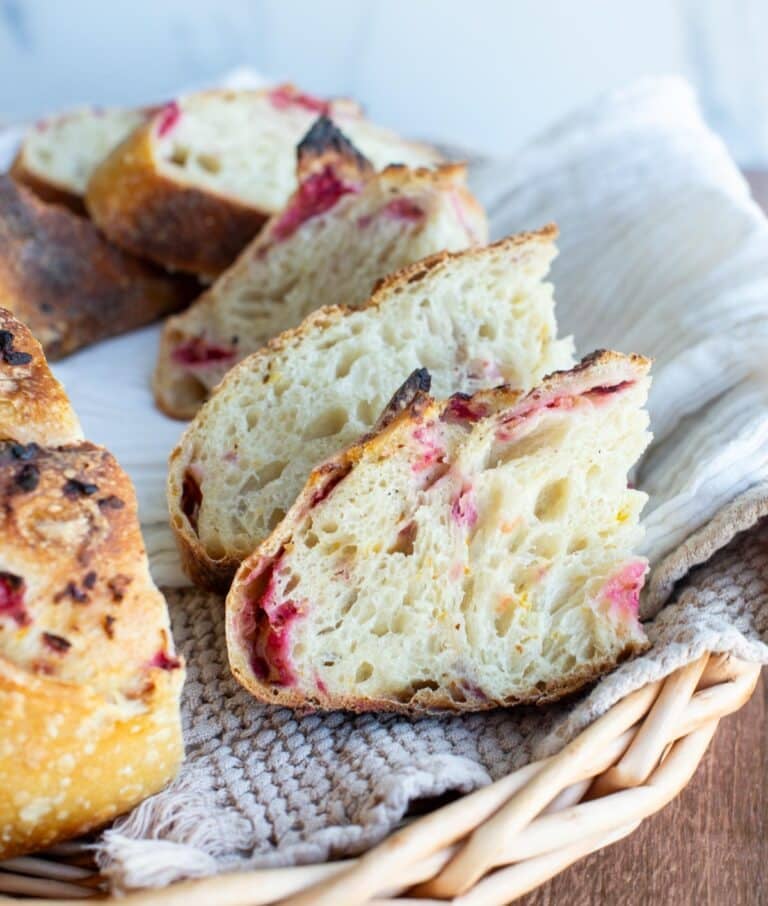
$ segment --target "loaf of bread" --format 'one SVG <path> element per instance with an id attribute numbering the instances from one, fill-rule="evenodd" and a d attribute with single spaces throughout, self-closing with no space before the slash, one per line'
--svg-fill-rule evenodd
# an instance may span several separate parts
<path id="1" fill-rule="evenodd" d="M 50 375 L 40 349 L 27 330 L 5 310 L 0 310 L 2 353 L 0 357 L 0 484 L 3 506 L 0 522 L 0 855 L 0 859 L 38 849 L 98 827 L 164 786 L 176 772 L 182 756 L 179 699 L 185 670 L 174 652 L 165 601 L 151 581 L 138 523 L 135 496 L 128 478 L 107 450 L 82 440 L 78 423 L 59 384 Z"/>
<path id="2" fill-rule="evenodd" d="M 364 119 L 357 105 L 348 101 L 323 101 L 284 85 L 257 91 L 211 91 L 185 96 L 158 111 L 116 148 L 93 172 L 86 194 L 86 206 L 93 219 L 110 239 L 132 252 L 172 268 L 211 276 L 224 270 L 271 216 L 283 209 L 296 188 L 295 147 L 320 113 L 329 116 L 378 170 L 391 163 L 419 166 L 433 164 L 440 156 L 433 149 L 406 141 Z"/>
<path id="3" fill-rule="evenodd" d="M 89 221 L 60 206 L 44 202 L 4 173 L 0 178 L 0 301 L 29 327 L 42 344 L 49 359 L 55 360 L 92 343 L 137 328 L 181 309 L 200 291 L 197 282 L 193 277 L 171 275 L 126 253 L 110 244 Z"/>
<path id="4" fill-rule="evenodd" d="M 633 553 L 642 535 L 638 517 L 647 495 L 627 487 L 627 473 L 650 441 L 646 411 L 648 360 L 601 351 L 567 372 L 553 374 L 528 395 L 504 387 L 436 402 L 421 390 L 406 387 L 376 432 L 316 468 L 286 518 L 240 567 L 227 599 L 227 636 L 230 661 L 235 677 L 261 701 L 298 708 L 418 712 L 436 709 L 467 711 L 554 700 L 586 684 L 648 644 L 638 618 L 638 600 L 648 563 Z"/>
<path id="5" fill-rule="evenodd" d="M 281 332 L 295 326 L 314 309 L 340 301 L 355 309 L 367 300 L 377 280 L 406 265 L 442 250 L 459 250 L 488 241 L 485 213 L 465 187 L 465 168 L 461 165 L 442 165 L 433 170 L 390 167 L 377 174 L 329 119 L 321 116 L 299 146 L 299 187 L 283 210 L 272 219 L 235 262 L 193 306 L 165 323 L 154 380 L 155 397 L 160 408 L 173 417 L 190 418 L 229 368 Z"/>
<path id="6" fill-rule="evenodd" d="M 438 396 L 506 383 L 526 389 L 551 370 L 571 364 L 571 340 L 557 340 L 552 287 L 543 281 L 554 253 L 555 227 L 510 237 L 485 248 L 435 255 L 386 278 L 363 308 L 326 307 L 310 315 L 298 328 L 283 334 L 233 368 L 199 412 L 170 458 L 168 485 L 169 511 L 187 573 L 196 584 L 225 591 L 239 562 L 277 526 L 303 486 L 313 466 L 369 431 L 394 391 L 415 368 L 428 367 Z"/>
<path id="7" fill-rule="evenodd" d="M 25 184 L 46 202 L 63 204 L 80 214 L 85 212 L 83 197 L 90 177 L 97 164 L 150 114 L 148 109 L 104 109 L 91 107 L 69 111 L 61 115 L 37 122 L 25 135 L 12 166 L 11 173 L 16 180 Z"/>
<path id="8" fill-rule="evenodd" d="M 83 438 L 79 421 L 62 386 L 51 373 L 40 345 L 27 328 L 5 309 L 0 308 L 0 438 L 13 438 L 21 444 L 37 443 L 48 446 L 56 446 L 75 442 Z"/>

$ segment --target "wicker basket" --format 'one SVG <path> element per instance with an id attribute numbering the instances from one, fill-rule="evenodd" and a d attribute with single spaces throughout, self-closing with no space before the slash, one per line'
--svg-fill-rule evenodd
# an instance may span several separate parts
<path id="1" fill-rule="evenodd" d="M 627 696 L 553 757 L 532 763 L 500 780 L 408 824 L 366 854 L 354 860 L 286 869 L 267 869 L 178 883 L 164 889 L 138 892 L 111 902 L 132 906 L 252 906 L 277 903 L 287 906 L 352 906 L 356 904 L 459 903 L 463 906 L 506 904 L 538 886 L 575 861 L 630 834 L 642 820 L 665 806 L 690 781 L 721 719 L 741 707 L 751 696 L 761 668 L 723 655 L 705 655 L 697 661 Z M 84 846 L 72 843 L 37 858 L 16 858 L 0 865 L 0 893 L 44 897 L 30 902 L 40 904 L 93 903 L 102 891 L 101 879 L 87 863 Z"/>

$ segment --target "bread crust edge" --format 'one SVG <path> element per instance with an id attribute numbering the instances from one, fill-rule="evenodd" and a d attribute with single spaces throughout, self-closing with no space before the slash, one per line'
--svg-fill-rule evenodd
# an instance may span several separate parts
<path id="1" fill-rule="evenodd" d="M 424 688 L 406 703 L 385 699 L 362 699 L 357 696 L 320 694 L 310 697 L 289 687 L 277 686 L 256 678 L 248 663 L 247 653 L 236 624 L 243 609 L 236 600 L 259 563 L 273 559 L 290 540 L 294 527 L 312 505 L 321 483 L 349 472 L 364 455 L 386 447 L 389 436 L 407 424 L 418 424 L 426 416 L 442 412 L 448 401 L 437 402 L 419 389 L 413 374 L 401 388 L 409 400 L 406 406 L 397 406 L 398 391 L 393 399 L 393 418 L 383 417 L 379 428 L 364 436 L 355 444 L 333 456 L 312 471 L 304 488 L 284 519 L 240 566 L 227 595 L 225 620 L 228 657 L 233 677 L 259 701 L 295 709 L 317 710 L 382 711 L 410 714 L 425 714 L 434 711 L 476 711 L 527 704 L 541 705 L 555 701 L 587 685 L 626 659 L 649 650 L 650 642 L 630 638 L 613 658 L 586 665 L 526 696 L 504 699 L 461 703 Z M 504 386 L 478 392 L 473 399 L 504 399 L 505 405 L 511 406 L 520 401 L 544 396 L 569 377 L 577 377 L 586 371 L 594 371 L 597 385 L 603 374 L 614 366 L 626 366 L 637 371 L 638 379 L 646 376 L 651 364 L 649 358 L 636 354 L 626 355 L 601 348 L 586 356 L 571 369 L 553 372 L 529 393 Z"/>

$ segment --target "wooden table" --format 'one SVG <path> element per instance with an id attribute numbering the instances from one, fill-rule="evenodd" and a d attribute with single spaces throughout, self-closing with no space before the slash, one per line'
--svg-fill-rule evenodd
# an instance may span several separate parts
<path id="1" fill-rule="evenodd" d="M 648 820 L 630 837 L 580 862 L 517 903 L 527 906 L 768 906 L 768 669 L 751 699 L 741 711 L 722 721 L 714 741 L 691 783 L 672 804 Z M 747 173 L 755 197 L 768 211 L 768 172 Z"/>

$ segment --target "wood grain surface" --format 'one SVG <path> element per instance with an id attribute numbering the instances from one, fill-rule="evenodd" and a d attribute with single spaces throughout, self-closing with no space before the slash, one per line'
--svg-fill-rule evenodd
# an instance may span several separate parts
<path id="1" fill-rule="evenodd" d="M 523 906 L 768 906 L 768 670 L 764 670 L 762 678 L 750 702 L 738 713 L 722 721 L 713 743 L 690 784 L 674 802 L 647 821 L 630 837 L 580 862 L 517 903 Z M 768 210 L 768 172 L 747 173 L 755 198 Z"/>

